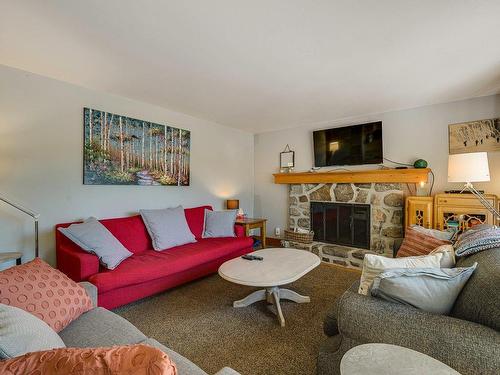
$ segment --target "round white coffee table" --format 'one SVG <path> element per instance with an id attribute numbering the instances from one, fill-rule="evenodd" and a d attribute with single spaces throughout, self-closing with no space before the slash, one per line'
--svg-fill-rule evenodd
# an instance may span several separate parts
<path id="1" fill-rule="evenodd" d="M 458 372 L 439 361 L 429 356 L 411 349 L 395 345 L 379 343 L 372 343 L 357 346 L 346 352 L 341 361 L 340 368 L 341 375 L 363 375 L 367 374 L 376 375 L 419 375 L 423 374 L 444 375 L 460 375 Z"/>
<path id="2" fill-rule="evenodd" d="M 248 306 L 258 301 L 265 301 L 275 306 L 277 315 L 281 326 L 285 326 L 285 321 L 280 304 L 280 299 L 285 299 L 300 303 L 305 303 L 310 302 L 310 298 L 299 294 L 291 290 L 278 287 L 280 286 L 294 282 L 319 265 L 320 261 L 319 257 L 312 253 L 305 250 L 278 248 L 268 248 L 256 251 L 250 254 L 263 257 L 263 261 L 255 260 L 246 260 L 239 257 L 228 261 L 221 265 L 218 271 L 219 275 L 226 280 L 237 284 L 256 287 L 263 287 L 264 289 L 256 291 L 241 300 L 234 301 L 233 306 L 236 308 Z"/>

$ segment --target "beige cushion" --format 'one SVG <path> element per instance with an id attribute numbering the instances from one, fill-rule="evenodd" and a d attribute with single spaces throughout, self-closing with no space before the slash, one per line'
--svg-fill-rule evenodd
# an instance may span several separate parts
<path id="1" fill-rule="evenodd" d="M 430 254 L 431 255 L 439 253 L 443 254 L 443 256 L 440 263 L 440 267 L 443 268 L 451 268 L 455 267 L 456 262 L 454 249 L 452 245 L 441 245 L 433 250 Z"/>
<path id="2" fill-rule="evenodd" d="M 370 288 L 374 278 L 384 271 L 389 269 L 404 268 L 440 268 L 440 262 L 443 256 L 442 252 L 432 255 L 397 258 L 389 258 L 384 256 L 371 254 L 366 254 L 364 258 L 363 267 L 358 293 L 365 295 L 369 295 Z"/>

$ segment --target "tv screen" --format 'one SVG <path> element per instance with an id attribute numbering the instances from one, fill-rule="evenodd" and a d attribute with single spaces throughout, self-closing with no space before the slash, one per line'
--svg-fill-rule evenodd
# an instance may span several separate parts
<path id="1" fill-rule="evenodd" d="M 382 129 L 382 121 L 357 125 L 314 131 L 313 133 L 314 155 L 315 167 L 354 165 L 371 164 L 378 164 L 383 162 Z"/>

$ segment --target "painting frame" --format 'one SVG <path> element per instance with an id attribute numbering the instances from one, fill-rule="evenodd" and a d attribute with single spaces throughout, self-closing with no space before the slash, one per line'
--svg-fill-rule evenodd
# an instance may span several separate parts
<path id="1" fill-rule="evenodd" d="M 167 124 L 163 124 L 134 118 L 84 106 L 83 113 L 83 185 L 117 185 L 140 186 L 190 186 L 190 162 L 191 134 L 190 130 L 180 128 Z"/>
<path id="2" fill-rule="evenodd" d="M 459 123 L 449 124 L 448 127 L 449 154 L 455 154 L 477 152 L 481 152 L 500 151 L 500 118 L 491 118 L 489 119 L 485 119 Z"/>

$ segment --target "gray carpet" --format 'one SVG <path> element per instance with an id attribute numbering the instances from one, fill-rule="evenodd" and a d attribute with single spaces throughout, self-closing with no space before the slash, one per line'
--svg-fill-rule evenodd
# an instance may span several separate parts
<path id="1" fill-rule="evenodd" d="M 311 304 L 299 304 L 283 301 L 282 306 L 287 326 L 281 329 L 275 316 L 265 306 L 264 301 L 245 308 L 236 309 L 232 307 L 233 300 L 241 299 L 257 288 L 246 287 L 233 284 L 222 279 L 217 275 L 210 276 L 114 310 L 135 325 L 148 336 L 154 338 L 193 361 L 210 374 L 214 373 L 224 366 L 232 367 L 243 375 L 314 374 L 316 359 L 320 342 L 325 339 L 322 329 L 323 318 L 332 304 L 359 276 L 358 272 L 323 264 L 290 286 L 290 289 L 311 297 Z"/>

